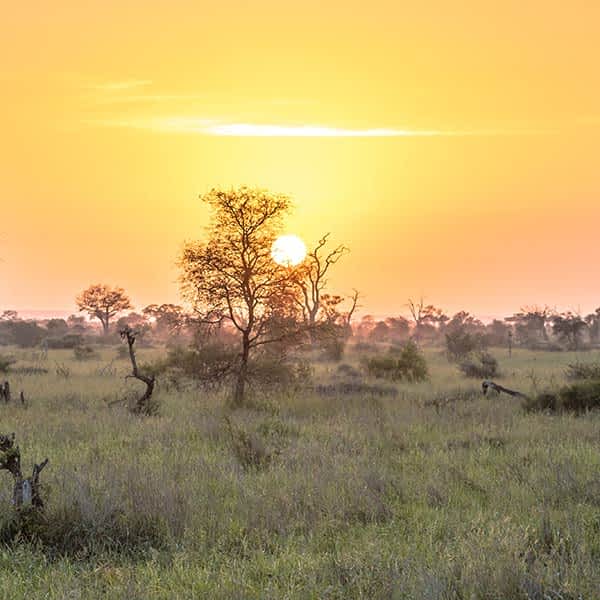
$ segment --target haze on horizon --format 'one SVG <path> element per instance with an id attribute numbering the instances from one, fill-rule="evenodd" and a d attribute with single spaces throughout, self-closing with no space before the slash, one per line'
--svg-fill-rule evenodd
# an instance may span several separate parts
<path id="1" fill-rule="evenodd" d="M 296 206 L 286 228 L 312 245 L 324 232 L 351 249 L 331 276 L 331 290 L 344 294 L 357 287 L 363 294 L 363 312 L 390 314 L 405 312 L 406 299 L 420 295 L 451 312 L 463 308 L 480 315 L 504 316 L 529 303 L 590 311 L 600 305 L 598 228 L 600 221 L 600 71 L 597 67 L 600 5 L 581 1 L 567 4 L 534 2 L 444 2 L 426 3 L 311 1 L 296 4 L 272 1 L 207 3 L 127 0 L 122 2 L 15 4 L 5 7 L 0 32 L 0 123 L 4 142 L 0 145 L 0 310 L 74 311 L 74 296 L 92 282 L 123 285 L 136 305 L 179 301 L 175 261 L 185 240 L 201 238 L 208 218 L 197 196 L 216 186 L 255 185 L 292 195 Z"/>

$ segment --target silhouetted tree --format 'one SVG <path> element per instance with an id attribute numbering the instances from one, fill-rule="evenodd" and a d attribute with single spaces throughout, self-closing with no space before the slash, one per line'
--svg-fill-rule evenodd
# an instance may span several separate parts
<path id="1" fill-rule="evenodd" d="M 567 347 L 572 350 L 578 350 L 580 346 L 582 336 L 588 326 L 586 322 L 580 316 L 569 311 L 552 317 L 552 328 L 553 334 L 557 336 L 561 342 L 565 343 Z"/>
<path id="2" fill-rule="evenodd" d="M 292 332 L 285 331 L 273 338 L 268 334 L 269 323 L 283 296 L 294 294 L 298 287 L 297 272 L 292 268 L 279 265 L 271 258 L 271 247 L 282 226 L 283 217 L 291 209 L 288 196 L 251 188 L 244 187 L 228 190 L 213 189 L 201 198 L 213 211 L 206 241 L 187 243 L 180 260 L 182 292 L 192 305 L 200 320 L 208 324 L 229 320 L 240 333 L 241 345 L 233 402 L 237 406 L 243 404 L 248 373 L 248 361 L 255 348 L 280 341 Z"/>
<path id="3" fill-rule="evenodd" d="M 86 289 L 75 299 L 80 312 L 87 312 L 90 317 L 99 319 L 103 327 L 104 335 L 108 334 L 110 322 L 117 314 L 133 307 L 123 288 L 117 287 L 113 288 L 105 284 L 95 284 Z"/>
<path id="4" fill-rule="evenodd" d="M 590 339 L 592 343 L 598 343 L 600 340 L 600 306 L 593 313 L 589 314 L 585 317 L 585 321 L 587 324 L 589 329 Z"/>
<path id="5" fill-rule="evenodd" d="M 524 307 L 517 313 L 505 320 L 515 323 L 515 332 L 520 343 L 524 345 L 530 345 L 541 342 L 548 343 L 549 341 L 547 326 L 551 321 L 555 311 L 547 306 L 541 307 L 533 305 Z"/>
<path id="6" fill-rule="evenodd" d="M 321 297 L 327 284 L 327 275 L 331 268 L 348 250 L 345 246 L 341 245 L 329 250 L 325 250 L 330 233 L 326 233 L 319 241 L 314 249 L 308 252 L 303 264 L 299 268 L 300 276 L 298 281 L 301 291 L 301 303 L 304 320 L 309 329 L 312 343 L 317 342 L 316 327 L 319 314 L 322 307 Z"/>
<path id="7" fill-rule="evenodd" d="M 431 304 L 426 305 L 422 296 L 418 301 L 409 298 L 408 303 L 408 307 L 414 323 L 413 336 L 416 341 L 421 341 L 426 337 L 434 337 L 438 328 L 442 328 L 448 319 L 443 310 Z"/>

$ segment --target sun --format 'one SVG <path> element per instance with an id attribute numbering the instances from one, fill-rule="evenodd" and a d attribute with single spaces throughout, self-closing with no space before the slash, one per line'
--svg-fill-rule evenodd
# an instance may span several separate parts
<path id="1" fill-rule="evenodd" d="M 306 255 L 306 247 L 302 239 L 295 235 L 287 234 L 278 237 L 273 243 L 271 249 L 271 255 L 274 261 L 279 264 L 286 267 L 295 266 L 301 263 L 304 259 Z"/>

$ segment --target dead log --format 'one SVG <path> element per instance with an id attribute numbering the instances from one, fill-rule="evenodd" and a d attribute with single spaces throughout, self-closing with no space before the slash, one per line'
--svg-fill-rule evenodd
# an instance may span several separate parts
<path id="1" fill-rule="evenodd" d="M 120 333 L 121 338 L 126 341 L 128 345 L 129 355 L 132 366 L 132 373 L 129 377 L 137 379 L 145 384 L 146 388 L 142 396 L 139 397 L 132 409 L 132 413 L 150 415 L 155 412 L 154 407 L 150 401 L 154 390 L 155 382 L 155 377 L 141 374 L 138 368 L 134 347 L 137 335 L 138 334 L 127 325 Z"/>
<path id="2" fill-rule="evenodd" d="M 48 457 L 39 464 L 34 464 L 31 477 L 24 478 L 22 474 L 19 447 L 15 445 L 15 434 L 9 435 L 0 435 L 0 470 L 6 470 L 10 472 L 14 478 L 13 497 L 12 502 L 17 510 L 27 507 L 33 507 L 37 509 L 43 508 L 44 504 L 40 492 L 39 475 L 48 463 Z"/>
<path id="3" fill-rule="evenodd" d="M 518 391 L 507 388 L 496 383 L 490 380 L 484 380 L 482 383 L 482 390 L 484 395 L 487 395 L 488 390 L 492 390 L 498 393 L 504 393 L 514 397 L 528 398 L 526 395 Z"/>

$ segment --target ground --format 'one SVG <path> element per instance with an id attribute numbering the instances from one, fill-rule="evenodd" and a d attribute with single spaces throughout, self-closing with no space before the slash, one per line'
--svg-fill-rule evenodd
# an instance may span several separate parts
<path id="1" fill-rule="evenodd" d="M 11 350 L 21 359 L 14 367 L 40 365 L 49 373 L 10 375 L 14 395 L 24 390 L 27 407 L 16 402 L 0 407 L 0 433 L 16 432 L 25 471 L 47 456 L 50 461 L 42 476 L 47 508 L 40 530 L 43 543 L 16 542 L 0 547 L 0 598 L 124 598 L 133 599 L 202 598 L 498 598 L 599 598 L 600 591 L 600 414 L 554 416 L 524 413 L 518 398 L 480 395 L 480 381 L 465 379 L 438 349 L 427 351 L 431 380 L 418 384 L 397 384 L 397 396 L 374 396 L 366 393 L 329 396 L 298 390 L 256 396 L 252 407 L 225 416 L 225 392 L 208 392 L 158 381 L 159 417 L 133 417 L 118 400 L 140 384 L 123 378 L 129 367 L 112 346 L 94 360 L 76 361 L 71 350 L 51 351 L 45 362 L 23 350 Z M 527 393 L 562 383 L 565 365 L 577 358 L 573 353 L 533 353 L 517 349 L 509 359 L 505 350 L 494 350 L 502 371 L 499 382 Z M 0 472 L 0 512 L 10 516 L 11 479 Z M 319 363 L 315 379 L 335 378 L 336 363 Z M 140 350 L 142 363 L 161 351 Z M 594 353 L 583 353 L 582 360 L 599 359 Z M 353 354 L 343 361 L 358 364 Z"/>

